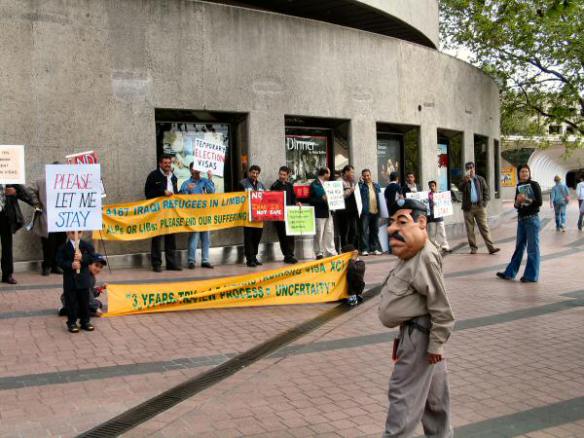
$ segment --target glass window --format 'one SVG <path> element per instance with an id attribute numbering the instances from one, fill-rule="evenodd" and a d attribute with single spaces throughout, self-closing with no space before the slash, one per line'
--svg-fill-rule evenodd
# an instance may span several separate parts
<path id="1" fill-rule="evenodd" d="M 438 191 L 448 191 L 449 189 L 449 140 L 445 138 L 438 140 L 437 151 L 438 177 Z"/>
<path id="2" fill-rule="evenodd" d="M 294 183 L 308 183 L 317 177 L 318 168 L 327 167 L 328 137 L 323 135 L 312 135 L 286 134 L 286 164 L 291 170 L 290 180 Z"/>
<path id="3" fill-rule="evenodd" d="M 402 135 L 378 133 L 377 140 L 377 181 L 383 186 L 387 186 L 389 183 L 389 175 L 394 171 L 401 175 L 402 163 L 402 153 L 403 137 Z"/>
<path id="4" fill-rule="evenodd" d="M 489 180 L 488 175 L 489 175 L 488 168 L 488 137 L 478 135 L 474 135 L 474 152 L 476 172 L 479 175 L 484 177 L 487 181 Z"/>

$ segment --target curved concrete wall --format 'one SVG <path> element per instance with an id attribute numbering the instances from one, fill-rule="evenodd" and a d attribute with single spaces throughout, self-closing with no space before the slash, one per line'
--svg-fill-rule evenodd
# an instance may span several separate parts
<path id="1" fill-rule="evenodd" d="M 439 9 L 437 0 L 355 0 L 356 2 L 368 5 L 395 17 L 407 23 L 422 33 L 433 42 L 437 48 L 439 45 Z"/>
<path id="2" fill-rule="evenodd" d="M 108 203 L 142 199 L 145 176 L 156 166 L 155 107 L 248 113 L 249 160 L 264 167 L 263 178 L 270 183 L 275 179 L 278 166 L 285 162 L 284 115 L 327 117 L 350 120 L 351 161 L 358 169 L 376 164 L 376 122 L 420 125 L 422 156 L 419 180 L 426 181 L 437 177 L 436 152 L 437 128 L 464 131 L 465 159 L 473 158 L 473 133 L 489 136 L 491 152 L 493 139 L 499 136 L 498 90 L 494 82 L 473 67 L 437 51 L 383 36 L 305 19 L 209 3 L 189 1 L 117 1 L 95 0 L 26 2 L 6 0 L 0 4 L 0 58 L 4 60 L 0 85 L 0 137 L 5 144 L 28 144 L 27 175 L 31 181 L 43 175 L 44 165 L 75 151 L 95 149 L 103 161 L 102 172 L 108 191 Z M 39 258 L 38 241 L 20 231 L 15 240 L 17 259 Z M 213 245 L 241 243 L 240 230 L 213 235 Z M 137 252 L 149 249 L 149 242 L 110 246 L 110 252 Z M 493 170 L 492 152 L 488 159 Z"/>

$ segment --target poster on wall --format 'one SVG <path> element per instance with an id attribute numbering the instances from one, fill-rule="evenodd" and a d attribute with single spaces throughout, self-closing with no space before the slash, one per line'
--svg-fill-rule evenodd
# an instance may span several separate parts
<path id="1" fill-rule="evenodd" d="M 438 168 L 438 191 L 445 191 L 449 190 L 448 181 L 448 168 L 449 164 L 448 153 L 448 145 L 444 143 L 439 143 L 437 148 Z"/>
<path id="2" fill-rule="evenodd" d="M 0 184 L 25 184 L 25 160 L 24 145 L 0 145 Z"/>
<path id="3" fill-rule="evenodd" d="M 500 171 L 500 179 L 502 187 L 515 187 L 517 183 L 516 180 L 516 168 L 512 166 L 502 167 Z"/>
<path id="4" fill-rule="evenodd" d="M 286 146 L 286 165 L 291 169 L 290 182 L 304 184 L 309 183 L 317 177 L 318 170 L 323 167 L 327 167 L 327 136 L 299 135 L 293 135 L 287 134 L 285 138 Z"/>
<path id="5" fill-rule="evenodd" d="M 78 165 L 45 165 L 48 232 L 98 230 L 102 229 L 101 177 L 100 164 L 82 164 Z"/>
<path id="6" fill-rule="evenodd" d="M 230 135 L 230 125 L 217 123 L 213 124 L 193 123 L 160 123 L 166 127 L 162 132 L 162 139 L 163 153 L 173 156 L 173 170 L 178 180 L 178 187 L 191 176 L 189 168 L 191 162 L 195 162 L 195 145 L 197 140 L 223 147 L 226 155 L 229 149 Z M 213 178 L 217 193 L 225 193 L 225 182 L 223 177 L 218 174 Z"/>
<path id="7" fill-rule="evenodd" d="M 400 173 L 401 152 L 401 142 L 397 139 L 388 139 L 378 138 L 377 143 L 378 178 L 379 183 L 384 187 L 389 184 L 389 176 L 393 171 Z"/>

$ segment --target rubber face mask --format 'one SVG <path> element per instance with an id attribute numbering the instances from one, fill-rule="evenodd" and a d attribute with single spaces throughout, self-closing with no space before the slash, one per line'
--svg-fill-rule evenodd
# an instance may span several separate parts
<path id="1" fill-rule="evenodd" d="M 422 250 L 426 243 L 427 238 L 426 225 L 427 220 L 425 216 L 419 216 L 417 221 L 414 221 L 411 209 L 399 209 L 390 219 L 390 223 L 388 231 L 392 253 L 402 260 L 408 260 Z"/>

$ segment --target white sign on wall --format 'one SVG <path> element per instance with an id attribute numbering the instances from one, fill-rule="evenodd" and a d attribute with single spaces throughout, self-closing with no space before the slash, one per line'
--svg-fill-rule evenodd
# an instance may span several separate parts
<path id="1" fill-rule="evenodd" d="M 77 165 L 45 165 L 47 198 L 47 216 L 49 232 L 96 230 L 102 230 L 101 178 L 100 164 L 79 164 Z"/>

